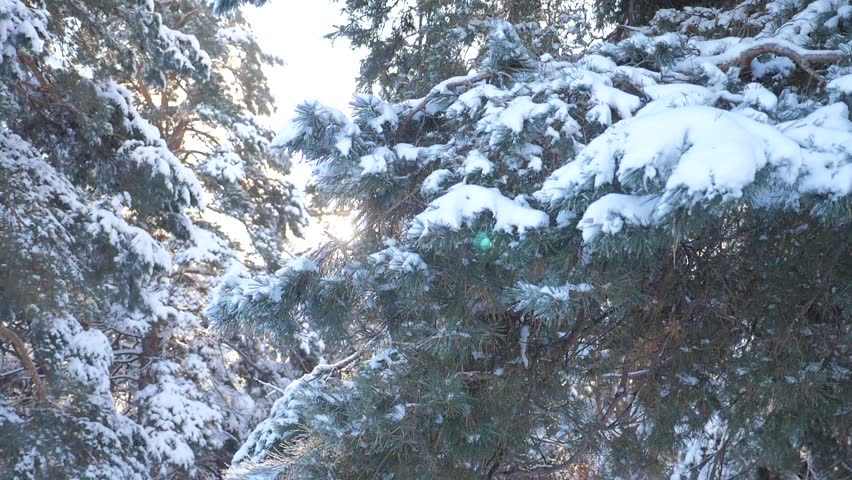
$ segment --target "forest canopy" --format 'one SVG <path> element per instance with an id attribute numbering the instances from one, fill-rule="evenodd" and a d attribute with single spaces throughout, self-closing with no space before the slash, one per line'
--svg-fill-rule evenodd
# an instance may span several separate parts
<path id="1" fill-rule="evenodd" d="M 0 467 L 12 480 L 216 478 L 235 479 L 842 479 L 852 477 L 852 101 L 852 4 L 847 0 L 644 1 L 346 0 L 327 37 L 365 51 L 349 112 L 306 100 L 276 133 L 263 120 L 275 107 L 265 72 L 282 61 L 263 51 L 241 12 L 240 0 L 62 0 L 0 0 Z M 287 242 L 327 213 L 352 219 L 352 238 L 326 238 L 304 254 L 290 255 Z M 310 164 L 311 180 L 305 193 L 287 177 L 295 160 Z M 225 218 L 247 231 L 248 245 L 238 244 L 214 218 Z"/>

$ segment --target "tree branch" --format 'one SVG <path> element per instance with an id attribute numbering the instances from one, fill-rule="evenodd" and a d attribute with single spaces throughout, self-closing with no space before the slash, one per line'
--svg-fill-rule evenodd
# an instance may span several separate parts
<path id="1" fill-rule="evenodd" d="M 732 67 L 748 68 L 753 59 L 764 54 L 772 54 L 787 57 L 821 84 L 826 82 L 826 78 L 812 69 L 811 64 L 822 64 L 838 62 L 844 58 L 843 52 L 836 50 L 808 50 L 798 49 L 793 46 L 775 42 L 763 42 L 744 50 L 735 58 L 718 66 L 725 72 Z"/>
<path id="2" fill-rule="evenodd" d="M 140 91 L 146 103 L 150 109 L 154 110 L 156 108 L 149 90 L 145 84 L 142 78 L 141 73 L 141 66 L 137 61 L 136 68 L 136 72 L 135 79 L 136 79 L 140 89 Z"/>
<path id="3" fill-rule="evenodd" d="M 193 15 L 199 11 L 200 7 L 195 7 L 182 16 L 174 26 L 173 28 L 176 30 L 180 30 L 182 28 L 186 25 Z"/>
<path id="4" fill-rule="evenodd" d="M 437 96 L 441 92 L 434 87 L 427 96 L 421 100 L 421 102 L 410 111 L 401 124 L 400 129 L 404 129 L 417 113 L 425 108 L 429 102 Z M 465 78 L 466 79 L 446 83 L 441 86 L 446 89 L 453 88 L 464 85 L 470 85 L 476 82 L 493 77 L 493 73 L 484 73 Z"/>
<path id="5" fill-rule="evenodd" d="M 36 403 L 49 403 L 47 396 L 47 392 L 42 381 L 22 340 L 10 329 L 4 326 L 0 325 L 0 338 L 4 339 L 12 344 L 25 369 L 31 377 L 35 391 Z"/>

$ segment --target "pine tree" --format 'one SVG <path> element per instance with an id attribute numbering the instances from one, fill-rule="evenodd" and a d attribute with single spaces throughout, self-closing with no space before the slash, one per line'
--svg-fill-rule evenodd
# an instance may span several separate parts
<path id="1" fill-rule="evenodd" d="M 629 29 L 625 39 L 597 44 L 580 55 L 536 52 L 536 31 L 492 20 L 475 71 L 434 85 L 423 98 L 393 103 L 366 94 L 354 98 L 353 117 L 315 103 L 304 103 L 274 145 L 312 161 L 319 203 L 358 211 L 353 241 L 330 244 L 266 277 L 223 279 L 206 312 L 226 330 L 253 328 L 291 342 L 305 319 L 331 346 L 352 353 L 293 382 L 234 458 L 228 478 L 721 478 L 844 478 L 849 476 L 852 325 L 850 227 L 852 207 L 852 6 L 847 2 L 772 2 L 656 11 L 650 23 Z"/>
<path id="2" fill-rule="evenodd" d="M 346 38 L 354 47 L 364 48 L 367 52 L 361 63 L 359 88 L 368 93 L 375 89 L 380 90 L 383 97 L 401 100 L 419 97 L 427 94 L 433 85 L 449 77 L 468 74 L 474 66 L 484 38 L 488 33 L 488 19 L 505 18 L 518 24 L 518 28 L 552 28 L 563 24 L 570 2 L 551 2 L 506 0 L 496 1 L 474 0 L 451 2 L 435 0 L 418 0 L 398 2 L 364 1 L 346 2 L 341 11 L 346 22 L 329 35 L 330 39 Z M 539 49 L 548 49 L 559 40 L 554 29 L 548 39 L 541 35 Z"/>
<path id="3" fill-rule="evenodd" d="M 239 14 L 217 17 L 208 2 L 182 1 L 159 3 L 125 0 L 38 2 L 11 0 L 0 3 L 0 288 L 0 477 L 13 479 L 217 477 L 239 443 L 270 406 L 265 383 L 285 386 L 288 377 L 313 365 L 279 364 L 271 360 L 288 353 L 239 335 L 219 339 L 208 332 L 200 313 L 208 287 L 224 271 L 246 274 L 276 268 L 285 234 L 298 233 L 306 221 L 300 193 L 286 179 L 288 161 L 270 149 L 271 135 L 256 116 L 269 113 L 272 101 L 262 68 L 279 61 L 262 52 Z M 256 257 L 246 264 L 203 214 L 214 209 L 251 228 Z"/>

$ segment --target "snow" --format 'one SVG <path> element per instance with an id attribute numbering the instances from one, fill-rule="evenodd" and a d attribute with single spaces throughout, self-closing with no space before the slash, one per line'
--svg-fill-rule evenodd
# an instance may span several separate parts
<path id="1" fill-rule="evenodd" d="M 18 223 L 25 228 L 21 231 L 23 240 L 30 252 L 34 252 L 32 225 L 40 225 L 42 235 L 50 236 L 50 241 L 56 245 L 56 255 L 63 255 L 63 250 L 60 245 L 74 243 L 75 235 L 69 228 L 77 219 L 78 214 L 86 217 L 90 214 L 85 193 L 73 185 L 25 140 L 10 131 L 0 128 L 0 174 L 10 183 L 12 203 L 0 204 L 0 217 L 12 222 L 5 225 L 11 227 Z M 18 230 L 14 228 L 6 229 L 10 232 Z"/>
<path id="2" fill-rule="evenodd" d="M 626 81 L 633 86 L 643 90 L 649 86 L 657 84 L 661 79 L 662 75 L 659 73 L 638 67 L 621 65 L 615 69 L 615 77 Z"/>
<path id="3" fill-rule="evenodd" d="M 474 221 L 479 214 L 488 211 L 493 215 L 495 221 L 494 230 L 510 233 L 515 230 L 522 235 L 526 230 L 546 227 L 550 219 L 545 213 L 520 204 L 502 195 L 498 189 L 466 184 L 456 184 L 447 193 L 431 202 L 425 211 L 417 215 L 407 234 L 409 238 L 422 238 L 430 234 L 433 227 L 445 227 L 455 230 Z"/>
<path id="4" fill-rule="evenodd" d="M 409 162 L 413 162 L 417 160 L 419 154 L 421 149 L 413 145 L 405 143 L 401 143 L 394 145 L 394 151 L 397 157 L 402 160 Z"/>
<path id="5" fill-rule="evenodd" d="M 466 110 L 478 110 L 483 104 L 483 99 L 497 101 L 508 96 L 510 93 L 490 84 L 481 84 L 464 92 L 458 96 L 456 101 L 448 108 L 448 112 L 452 115 L 459 115 Z"/>
<path id="6" fill-rule="evenodd" d="M 307 258 L 303 257 L 293 257 L 295 258 L 288 259 L 285 263 L 285 268 L 292 271 L 299 272 L 318 272 L 319 268 L 317 264 L 313 261 Z"/>
<path id="7" fill-rule="evenodd" d="M 402 362 L 402 355 L 394 348 L 389 348 L 379 352 L 366 361 L 364 365 L 373 370 L 377 370 L 391 366 Z"/>
<path id="8" fill-rule="evenodd" d="M 110 375 L 109 368 L 113 361 L 113 351 L 109 340 L 100 330 L 83 330 L 75 334 L 70 340 L 66 348 L 67 362 L 67 371 L 73 379 L 92 388 L 99 395 L 110 396 Z"/>
<path id="9" fill-rule="evenodd" d="M 675 64 L 675 71 L 690 71 L 701 70 L 705 63 L 713 65 L 723 65 L 737 60 L 746 50 L 768 44 L 787 49 L 804 56 L 810 53 L 815 54 L 826 54 L 834 52 L 830 50 L 810 50 L 801 46 L 809 43 L 809 38 L 802 42 L 800 37 L 797 43 L 783 38 L 776 33 L 770 38 L 747 38 L 731 37 L 713 40 L 694 42 L 694 46 L 701 52 L 701 56 L 689 57 Z"/>
<path id="10" fill-rule="evenodd" d="M 186 221 L 185 226 L 188 233 L 190 245 L 175 255 L 174 261 L 186 264 L 190 263 L 211 262 L 215 262 L 221 260 L 231 252 L 227 242 L 222 238 L 213 232 Z"/>
<path id="11" fill-rule="evenodd" d="M 224 275 L 221 279 L 219 285 L 210 292 L 205 312 L 206 316 L 214 323 L 219 323 L 235 319 L 242 321 L 248 320 L 255 312 L 250 308 L 258 303 L 267 305 L 281 302 L 293 278 L 298 278 L 307 274 L 317 273 L 319 269 L 318 265 L 310 259 L 302 257 L 295 257 L 286 261 L 283 267 L 271 275 L 258 275 L 252 278 L 244 278 L 240 276 L 240 272 Z"/>
<path id="12" fill-rule="evenodd" d="M 584 242 L 589 243 L 602 233 L 611 235 L 620 232 L 625 224 L 634 227 L 649 226 L 652 222 L 652 217 L 659 199 L 657 195 L 633 196 L 613 193 L 604 196 L 590 204 L 577 224 L 577 228 L 581 230 Z"/>
<path id="13" fill-rule="evenodd" d="M 15 411 L 13 407 L 9 405 L 9 401 L 5 398 L 0 398 L 0 427 L 5 428 L 10 424 L 20 424 L 24 423 L 24 419 L 19 416 Z"/>
<path id="14" fill-rule="evenodd" d="M 639 108 L 641 104 L 640 100 L 637 96 L 630 94 L 624 92 L 607 85 L 594 84 L 592 92 L 592 100 L 597 102 L 601 105 L 606 105 L 618 113 L 621 118 L 627 118 L 631 116 L 633 112 Z"/>
<path id="15" fill-rule="evenodd" d="M 767 117 L 751 109 L 727 111 L 705 106 L 672 107 L 619 122 L 587 145 L 574 160 L 553 172 L 534 197 L 557 211 L 583 192 L 617 182 L 625 192 L 606 195 L 592 202 L 582 214 L 577 225 L 587 243 L 601 234 L 617 234 L 626 226 L 642 227 L 655 225 L 673 210 L 718 198 L 724 201 L 740 198 L 745 190 L 755 183 L 758 172 L 768 168 L 770 178 L 804 194 L 847 195 L 852 189 L 852 166 L 847 151 L 852 142 L 852 124 L 848 119 L 848 107 L 840 102 L 816 110 L 805 118 L 775 126 L 767 124 Z M 746 87 L 743 100 L 770 112 L 777 107 L 777 98 L 762 87 Z M 789 203 L 790 199 L 782 195 L 765 201 Z M 671 126 L 661 130 L 660 125 Z"/>
<path id="16" fill-rule="evenodd" d="M 394 128 L 398 123 L 398 117 L 397 113 L 392 105 L 373 95 L 359 95 L 356 99 L 356 103 L 363 103 L 379 114 L 371 118 L 367 122 L 368 126 L 378 133 L 383 133 L 383 125 L 388 125 Z"/>
<path id="17" fill-rule="evenodd" d="M 376 264 L 385 265 L 389 270 L 410 273 L 420 271 L 424 271 L 428 269 L 427 265 L 417 253 L 406 251 L 396 245 L 395 242 L 390 242 L 387 248 L 370 255 L 370 259 Z"/>
<path id="18" fill-rule="evenodd" d="M 848 74 L 837 77 L 826 84 L 826 88 L 833 96 L 848 95 L 852 95 L 852 74 Z"/>
<path id="19" fill-rule="evenodd" d="M 354 145 L 352 136 L 338 138 L 349 120 L 335 118 L 310 133 L 330 150 L 335 143 L 345 159 L 323 150 L 316 161 L 340 164 L 335 182 L 352 182 L 332 192 L 375 191 L 398 187 L 429 204 L 412 220 L 403 242 L 390 242 L 360 255 L 358 274 L 380 282 L 378 288 L 393 289 L 400 278 L 434 278 L 420 253 L 434 237 L 453 231 L 472 234 L 493 217 L 494 230 L 522 236 L 531 229 L 547 228 L 552 224 L 572 231 L 559 233 L 587 244 L 638 229 L 665 227 L 674 212 L 690 214 L 704 206 L 741 205 L 744 212 L 762 208 L 777 200 L 757 201 L 763 190 L 777 194 L 788 207 L 797 208 L 797 200 L 806 194 L 835 197 L 849 194 L 852 183 L 849 150 L 852 140 L 847 107 L 841 103 L 820 108 L 821 93 L 791 108 L 789 100 L 758 83 L 740 84 L 741 72 L 725 64 L 745 50 L 768 40 L 760 38 L 720 38 L 718 33 L 687 41 L 684 35 L 670 34 L 652 38 L 639 34 L 629 41 L 651 55 L 663 44 L 685 49 L 690 57 L 658 72 L 631 66 L 619 66 L 605 55 L 588 55 L 576 61 L 549 62 L 538 71 L 532 69 L 472 86 L 469 76 L 449 79 L 431 90 L 425 115 L 435 115 L 435 125 L 463 125 L 460 129 L 437 127 L 413 139 L 392 130 L 399 118 L 424 100 L 413 100 L 392 106 L 371 97 L 360 97 L 355 120 L 363 133 Z M 521 299 L 525 292 L 541 302 L 518 310 L 537 317 L 533 327 L 528 316 L 518 324 L 519 353 L 516 363 L 530 368 L 530 335 L 549 335 L 547 321 L 535 311 L 563 311 L 592 285 L 567 283 L 554 272 L 540 274 L 535 268 L 528 276 L 551 285 L 518 284 L 511 294 Z M 235 458 L 235 463 L 262 460 L 272 446 L 279 446 L 292 438 L 288 432 L 324 428 L 337 419 L 331 414 L 306 418 L 306 406 L 326 400 L 313 392 L 291 396 L 292 402 L 281 405 Z M 721 24 L 745 32 L 756 31 L 753 25 L 741 27 L 747 7 L 720 16 L 715 9 L 702 10 L 688 31 L 718 30 Z M 383 351 L 364 363 L 364 375 L 382 377 L 398 357 Z M 695 473 L 708 450 L 706 442 L 669 456 L 693 464 L 682 472 Z M 397 422 L 406 418 L 407 405 L 392 400 L 379 410 L 379 416 Z M 759 77 L 783 70 L 784 61 L 763 56 L 752 73 Z M 236 301 L 252 301 L 251 294 L 275 296 L 275 284 L 259 284 Z M 439 316 L 435 337 L 470 335 L 442 325 Z M 681 382 L 698 385 L 707 376 L 704 372 L 679 376 Z M 801 52 L 804 37 L 793 31 L 785 41 Z M 829 84 L 834 99 L 846 89 L 840 76 Z M 427 155 L 430 142 L 446 142 L 442 155 Z M 476 361 L 491 358 L 480 345 L 468 352 Z M 330 375 L 310 377 L 311 387 L 321 390 Z M 580 268 L 594 248 L 580 247 Z M 301 127 L 293 126 L 281 138 L 296 139 Z M 557 171 L 549 172 L 554 161 L 566 162 Z M 494 261 L 485 254 L 470 262 Z M 630 372 L 630 377 L 648 374 L 644 369 Z M 779 120 L 800 117 L 809 116 L 778 125 Z M 827 74 L 830 79 L 839 72 L 835 66 Z M 362 423 L 350 431 L 368 431 Z M 630 58 L 631 64 L 655 65 Z M 358 375 L 343 377 L 355 384 Z M 413 143 L 395 144 L 401 137 Z M 784 91 L 772 82 L 774 91 Z"/>
<path id="20" fill-rule="evenodd" d="M 751 83 L 746 85 L 743 92 L 744 101 L 748 104 L 756 107 L 766 112 L 774 112 L 778 103 L 778 98 L 770 91 L 758 83 Z"/>
<path id="21" fill-rule="evenodd" d="M 474 149 L 469 152 L 464 161 L 462 169 L 466 175 L 468 175 L 477 172 L 484 176 L 492 172 L 494 165 L 480 150 Z"/>
<path id="22" fill-rule="evenodd" d="M 533 102 L 531 97 L 527 96 L 513 98 L 499 114 L 497 121 L 501 124 L 518 135 L 523 129 L 524 122 L 538 116 L 544 115 L 548 113 L 550 109 L 549 105 L 537 103 Z"/>
<path id="23" fill-rule="evenodd" d="M 222 411 L 207 402 L 205 393 L 199 390 L 197 385 L 182 376 L 183 366 L 168 360 L 160 360 L 149 367 L 149 373 L 157 380 L 137 393 L 137 401 L 146 404 L 144 424 L 149 438 L 149 448 L 156 454 L 171 463 L 190 469 L 195 463 L 195 449 L 201 445 L 218 446 L 220 440 L 213 436 L 215 432 L 209 427 L 222 421 Z"/>
<path id="24" fill-rule="evenodd" d="M 166 56 L 170 61 L 174 62 L 179 69 L 197 72 L 201 74 L 203 78 L 208 79 L 212 68 L 212 61 L 209 55 L 202 49 L 198 40 L 194 35 L 184 33 L 170 28 L 160 23 L 159 28 L 159 36 L 165 51 Z"/>
<path id="25" fill-rule="evenodd" d="M 768 114 L 754 109 L 750 107 L 740 107 L 735 111 L 739 114 L 745 117 L 753 120 L 760 123 L 769 124 L 771 123 Z"/>
<path id="26" fill-rule="evenodd" d="M 596 54 L 589 54 L 591 55 L 586 55 L 579 60 L 578 64 L 596 73 L 611 73 L 616 71 L 618 67 L 612 59 Z"/>
<path id="27" fill-rule="evenodd" d="M 795 144 L 766 125 L 728 113 L 708 110 L 688 111 L 678 118 L 657 120 L 672 120 L 687 127 L 671 129 L 685 135 L 679 139 L 665 135 L 660 135 L 669 146 L 686 149 L 667 180 L 666 191 L 672 191 L 683 186 L 694 202 L 720 195 L 724 199 L 742 196 L 742 189 L 754 182 L 756 173 L 768 163 L 782 169 L 781 176 L 790 181 L 801 162 L 800 152 Z M 666 155 L 659 144 L 651 151 L 647 150 L 636 152 L 626 145 L 620 168 L 621 175 L 633 169 L 645 168 L 646 176 L 654 176 L 653 170 L 671 168 L 666 159 L 649 168 L 641 158 L 641 154 Z M 634 126 L 631 136 L 641 136 L 643 132 Z"/>
<path id="28" fill-rule="evenodd" d="M 20 50 L 38 54 L 44 51 L 45 41 L 49 37 L 48 28 L 49 13 L 45 9 L 35 8 L 30 8 L 20 0 L 0 0 L 0 47 L 0 64 L 6 66 L 9 62 L 15 70 L 19 69 L 17 56 Z"/>
<path id="29" fill-rule="evenodd" d="M 774 56 L 768 60 L 764 61 L 757 57 L 751 61 L 750 68 L 752 73 L 752 77 L 757 80 L 767 77 L 774 77 L 776 76 L 787 77 L 795 70 L 796 66 L 794 62 L 786 57 Z"/>
<path id="30" fill-rule="evenodd" d="M 306 101 L 301 104 L 300 108 L 309 111 L 319 119 L 326 127 L 335 129 L 334 144 L 338 152 L 344 157 L 349 155 L 352 145 L 353 139 L 361 135 L 361 129 L 351 121 L 348 116 L 339 110 L 328 106 L 322 105 L 315 101 Z M 288 147 L 290 143 L 306 132 L 306 126 L 297 117 L 288 121 L 274 139 L 272 143 L 273 147 Z"/>
<path id="31" fill-rule="evenodd" d="M 469 82 L 479 75 L 478 73 L 471 73 L 471 74 L 462 76 L 458 76 L 449 78 L 441 82 L 435 86 L 431 89 L 431 93 L 438 94 L 442 94 L 447 95 L 452 93 L 449 89 L 449 85 L 453 84 Z"/>
<path id="32" fill-rule="evenodd" d="M 525 368 L 529 368 L 529 360 L 527 354 L 528 341 L 530 334 L 530 329 L 528 325 L 525 324 L 520 327 L 520 353 L 522 362 Z"/>
<path id="33" fill-rule="evenodd" d="M 803 170 L 798 186 L 799 193 L 829 194 L 835 197 L 849 195 L 852 191 L 852 156 L 849 149 L 852 144 L 852 124 L 849 120 L 848 106 L 843 103 L 836 103 L 818 109 L 803 119 L 777 125 L 782 133 L 803 147 Z"/>
<path id="34" fill-rule="evenodd" d="M 799 45 L 807 45 L 811 40 L 811 35 L 817 27 L 819 18 L 834 11 L 841 2 L 834 0 L 816 0 L 808 3 L 806 7 L 795 15 L 790 21 L 786 22 L 777 29 L 771 31 L 772 37 L 780 38 Z M 777 9 L 786 8 L 783 2 L 768 5 L 767 9 L 771 11 Z M 826 20 L 830 21 L 830 17 Z"/>
<path id="35" fill-rule="evenodd" d="M 117 249 L 118 253 L 115 261 L 122 262 L 129 251 L 133 253 L 141 264 L 146 267 L 148 274 L 152 273 L 155 268 L 170 272 L 172 259 L 170 254 L 161 243 L 152 238 L 148 232 L 138 227 L 130 225 L 122 218 L 109 209 L 96 207 L 91 210 L 91 221 L 87 227 L 87 231 L 94 236 L 103 236 Z"/>
<path id="36" fill-rule="evenodd" d="M 718 98 L 718 94 L 706 87 L 692 84 L 675 83 L 675 84 L 648 85 L 643 88 L 643 92 L 650 98 L 667 107 L 679 107 L 693 105 L 710 105 Z M 640 114 L 646 114 L 653 109 L 647 106 L 640 111 Z"/>
<path id="37" fill-rule="evenodd" d="M 245 177 L 244 163 L 241 157 L 233 152 L 229 151 L 216 155 L 211 155 L 201 167 L 202 171 L 214 177 L 233 183 Z"/>
<path id="38" fill-rule="evenodd" d="M 300 423 L 308 421 L 303 411 L 307 405 L 320 400 L 334 403 L 340 400 L 323 392 L 323 388 L 328 384 L 329 374 L 357 357 L 360 353 L 356 353 L 334 364 L 319 364 L 312 371 L 289 383 L 283 391 L 281 396 L 274 404 L 268 418 L 259 423 L 233 457 L 230 467 L 225 477 L 229 479 L 245 478 L 250 471 L 255 476 L 255 469 L 280 445 L 289 442 L 297 431 Z M 389 361 L 391 352 L 385 352 Z"/>
<path id="39" fill-rule="evenodd" d="M 133 105 L 132 92 L 112 80 L 98 85 L 98 95 L 107 100 L 123 114 L 125 128 L 140 138 L 127 139 L 118 150 L 118 155 L 127 159 L 140 166 L 148 167 L 152 177 L 161 177 L 166 188 L 175 194 L 175 198 L 187 206 L 196 203 L 202 208 L 204 207 L 204 196 L 199 182 L 192 170 L 183 164 L 170 150 L 162 138 L 158 129 L 140 115 Z"/>
<path id="40" fill-rule="evenodd" d="M 250 122 L 236 122 L 231 125 L 231 131 L 235 134 L 237 138 L 253 145 L 264 145 L 268 142 L 265 136 L 261 132 L 258 127 Z"/>
<path id="41" fill-rule="evenodd" d="M 217 38 L 226 43 L 252 43 L 256 42 L 255 36 L 249 31 L 237 26 L 225 27 L 218 30 L 216 34 Z"/>
<path id="42" fill-rule="evenodd" d="M 538 289 L 542 294 L 547 295 L 558 301 L 566 302 L 570 300 L 570 291 L 585 292 L 591 291 L 592 287 L 590 284 L 586 283 L 576 284 L 566 283 L 565 285 L 557 286 L 543 286 Z"/>
<path id="43" fill-rule="evenodd" d="M 402 404 L 398 404 L 393 407 L 391 412 L 386 415 L 388 419 L 399 422 L 403 420 L 405 416 L 406 410 L 406 406 Z"/>
<path id="44" fill-rule="evenodd" d="M 447 169 L 437 169 L 429 174 L 424 180 L 421 186 L 421 192 L 425 195 L 434 195 L 442 190 L 442 184 L 449 178 L 453 177 L 453 172 Z"/>
<path id="45" fill-rule="evenodd" d="M 393 153 L 386 147 L 380 147 L 372 153 L 361 157 L 359 163 L 360 167 L 362 168 L 361 175 L 362 177 L 368 175 L 378 175 L 386 173 L 388 169 L 388 160 L 393 160 Z"/>
<path id="46" fill-rule="evenodd" d="M 597 188 L 617 180 L 622 184 L 629 184 L 629 178 L 637 173 L 643 182 L 665 183 L 665 189 L 658 203 L 656 215 L 661 216 L 681 203 L 675 196 L 685 195 L 687 205 L 720 197 L 724 200 L 741 196 L 744 188 L 753 183 L 757 171 L 768 165 L 773 166 L 775 175 L 788 183 L 795 180 L 802 158 L 799 146 L 774 128 L 728 111 L 702 106 L 690 106 L 664 110 L 653 114 L 643 115 L 620 122 L 592 141 L 575 160 L 556 170 L 535 195 L 537 199 L 553 206 L 589 187 Z M 671 126 L 661 130 L 660 125 Z"/>
<path id="47" fill-rule="evenodd" d="M 212 350 L 221 343 L 202 329 L 206 326 L 194 314 L 200 307 L 199 299 L 223 264 L 173 268 L 172 259 L 182 262 L 217 262 L 233 253 L 225 242 L 210 231 L 191 223 L 186 209 L 201 205 L 202 189 L 192 170 L 200 169 L 234 183 L 245 176 L 245 167 L 234 151 L 203 164 L 178 160 L 160 133 L 133 105 L 135 93 L 107 79 L 110 71 L 107 35 L 132 41 L 123 47 L 144 53 L 147 66 L 183 77 L 169 80 L 170 86 L 183 85 L 190 98 L 213 65 L 195 37 L 161 27 L 153 0 L 123 4 L 121 12 L 95 9 L 99 20 L 118 19 L 118 25 L 86 24 L 88 3 L 52 2 L 51 34 L 47 32 L 48 11 L 34 7 L 48 3 L 0 0 L 0 58 L 6 79 L 22 86 L 2 109 L 23 114 L 20 119 L 0 127 L 0 217 L 3 258 L 24 269 L 11 293 L 33 284 L 32 298 L 20 297 L 5 319 L 21 327 L 39 369 L 52 374 L 44 378 L 54 410 L 46 423 L 27 410 L 19 441 L 0 464 L 12 466 L 18 453 L 35 460 L 33 469 L 7 473 L 41 478 L 58 465 L 69 464 L 64 473 L 75 478 L 130 478 L 197 476 L 202 463 L 224 451 L 221 444 L 228 434 L 236 442 L 269 400 L 258 399 L 256 409 L 250 398 L 257 390 L 238 392 L 253 371 L 245 363 L 260 362 L 262 375 L 281 378 L 290 368 L 265 358 L 267 344 L 246 343 L 250 357 L 214 374 L 205 368 L 225 356 Z M 38 91 L 49 94 L 42 103 L 58 135 L 39 135 L 38 129 L 23 129 L 41 151 L 10 132 L 38 116 L 14 103 Z M 265 133 L 248 115 L 237 110 L 230 112 L 244 119 L 227 132 L 213 132 L 223 141 L 241 138 L 245 147 Z M 203 104 L 189 116 L 224 127 L 230 121 Z M 162 350 L 152 355 L 139 347 L 148 333 L 160 335 Z M 16 67 L 28 57 L 40 67 L 16 79 Z M 32 402 L 30 389 L 22 383 L 20 412 Z M 93 52 L 79 52 L 77 33 L 87 37 Z M 246 40 L 246 32 L 233 29 L 226 34 L 231 41 Z M 49 85 L 39 85 L 38 69 L 52 80 L 65 79 Z M 0 399 L 0 424 L 13 421 Z M 55 439 L 65 438 L 74 432 L 74 445 L 51 444 Z M 231 408 L 227 428 L 217 405 Z M 235 17 L 210 18 L 218 23 L 240 22 Z M 185 359 L 181 366 L 159 361 L 165 358 Z M 68 316 L 68 310 L 86 321 L 85 328 Z M 208 43 L 216 30 L 202 30 Z M 254 151 L 267 160 L 264 144 Z M 191 107 L 199 99 L 179 97 Z M 34 329 L 36 322 L 45 326 L 44 335 Z M 217 51 L 227 61 L 227 52 Z"/>

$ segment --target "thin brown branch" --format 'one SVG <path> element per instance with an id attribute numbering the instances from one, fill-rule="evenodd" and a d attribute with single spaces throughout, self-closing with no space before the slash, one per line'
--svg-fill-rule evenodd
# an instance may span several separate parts
<path id="1" fill-rule="evenodd" d="M 37 91 L 64 107 L 73 115 L 79 117 L 80 115 L 76 107 L 67 102 L 63 96 L 50 84 L 38 65 L 35 59 L 24 53 L 18 53 L 18 59 L 29 70 L 39 83 L 38 88 L 33 85 L 28 85 L 27 88 Z M 30 102 L 33 103 L 31 96 L 18 84 L 19 90 L 23 92 Z"/>
<path id="2" fill-rule="evenodd" d="M 136 73 L 135 78 L 139 86 L 142 95 L 148 107 L 152 109 L 156 109 L 156 108 L 149 90 L 145 84 L 141 76 L 141 65 L 137 63 L 136 66 Z"/>
<path id="3" fill-rule="evenodd" d="M 23 342 L 17 334 L 7 327 L 0 325 L 0 338 L 4 339 L 12 344 L 19 358 L 32 380 L 36 399 L 36 403 L 50 403 L 47 396 L 47 392 L 41 379 Z"/>
<path id="4" fill-rule="evenodd" d="M 199 11 L 200 7 L 197 7 L 184 14 L 173 27 L 175 30 L 179 30 L 185 26 L 191 18 L 193 16 Z"/>
<path id="5" fill-rule="evenodd" d="M 21 62 L 25 65 L 36 78 L 39 82 L 42 87 L 48 87 L 49 83 L 44 76 L 41 71 L 36 64 L 33 58 L 28 55 L 24 53 L 18 53 L 18 57 Z"/>
<path id="6" fill-rule="evenodd" d="M 188 114 L 178 115 L 182 117 L 172 131 L 167 137 L 167 143 L 172 151 L 178 150 L 183 146 L 184 138 L 188 128 L 192 121 Z"/>

